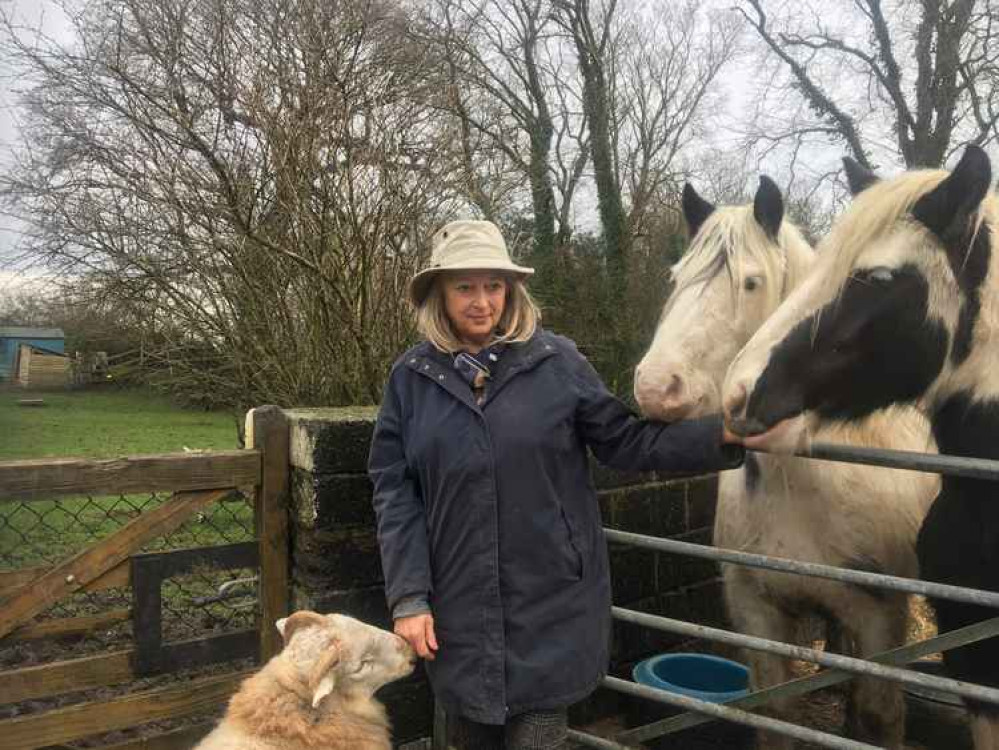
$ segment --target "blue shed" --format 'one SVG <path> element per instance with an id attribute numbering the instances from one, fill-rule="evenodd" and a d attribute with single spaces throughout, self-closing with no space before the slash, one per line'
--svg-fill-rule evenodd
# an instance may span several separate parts
<path id="1" fill-rule="evenodd" d="M 0 382 L 11 380 L 16 362 L 20 345 L 27 344 L 37 349 L 58 354 L 65 354 L 65 338 L 63 330 L 55 328 L 4 327 L 0 326 Z"/>

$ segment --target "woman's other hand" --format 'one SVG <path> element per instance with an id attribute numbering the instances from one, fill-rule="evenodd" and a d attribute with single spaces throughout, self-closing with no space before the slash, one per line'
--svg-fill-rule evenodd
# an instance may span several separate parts
<path id="1" fill-rule="evenodd" d="M 408 642 L 416 652 L 419 657 L 428 660 L 434 660 L 438 645 L 435 633 L 433 616 L 429 614 L 416 615 L 398 618 L 394 622 L 394 632 Z"/>

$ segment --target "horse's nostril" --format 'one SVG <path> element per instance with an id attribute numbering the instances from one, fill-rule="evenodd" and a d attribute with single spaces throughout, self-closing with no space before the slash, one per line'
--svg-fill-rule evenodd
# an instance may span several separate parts
<path id="1" fill-rule="evenodd" d="M 742 421 L 745 417 L 745 412 L 748 399 L 747 390 L 743 384 L 738 384 L 726 399 L 724 406 L 724 410 L 726 419 L 731 422 Z"/>
<path id="2" fill-rule="evenodd" d="M 671 378 L 668 386 L 665 391 L 665 395 L 667 399 L 675 399 L 683 393 L 684 389 L 684 384 L 682 378 L 678 375 L 674 374 Z"/>

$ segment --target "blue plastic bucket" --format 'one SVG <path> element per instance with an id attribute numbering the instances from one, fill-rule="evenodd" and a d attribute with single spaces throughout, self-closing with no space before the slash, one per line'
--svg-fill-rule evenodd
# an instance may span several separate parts
<path id="1" fill-rule="evenodd" d="M 658 655 L 638 663 L 633 669 L 633 679 L 640 684 L 715 703 L 730 701 L 747 695 L 749 691 L 749 669 L 741 663 L 708 654 L 694 653 L 671 653 Z"/>

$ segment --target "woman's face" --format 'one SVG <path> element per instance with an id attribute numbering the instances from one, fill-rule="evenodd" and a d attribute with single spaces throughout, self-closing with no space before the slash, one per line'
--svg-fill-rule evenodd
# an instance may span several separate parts
<path id="1" fill-rule="evenodd" d="M 502 274 L 484 271 L 444 273 L 441 282 L 443 286 L 446 312 L 459 339 L 473 347 L 482 348 L 488 344 L 496 329 L 504 312 L 508 283 Z"/>

